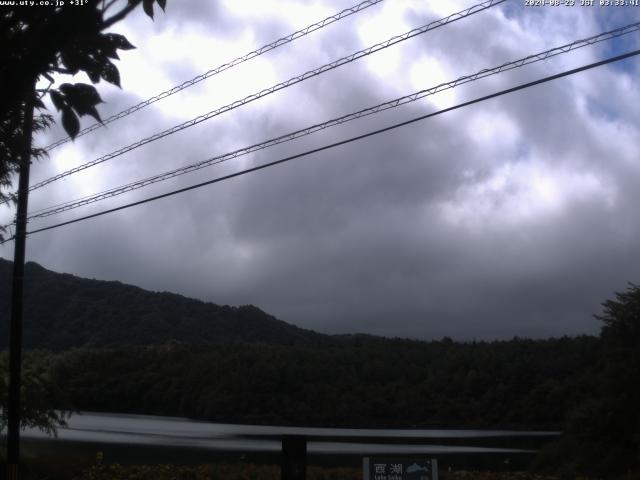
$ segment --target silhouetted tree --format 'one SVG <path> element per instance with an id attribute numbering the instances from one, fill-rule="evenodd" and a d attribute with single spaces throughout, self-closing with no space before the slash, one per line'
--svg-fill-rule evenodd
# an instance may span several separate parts
<path id="1" fill-rule="evenodd" d="M 120 79 L 118 70 L 111 60 L 118 58 L 118 51 L 134 48 L 123 35 L 104 32 L 141 5 L 148 16 L 153 17 L 153 7 L 156 2 L 164 11 L 166 0 L 88 0 L 82 5 L 62 4 L 56 7 L 46 6 L 3 6 L 0 11 L 0 189 L 10 186 L 13 174 L 18 172 L 24 146 L 24 114 L 26 102 L 33 102 L 38 110 L 44 110 L 43 97 L 49 95 L 54 106 L 61 114 L 61 122 L 67 134 L 73 137 L 79 132 L 79 116 L 89 115 L 100 121 L 96 106 L 103 101 L 93 86 L 81 83 L 65 83 L 55 88 L 53 75 L 86 73 L 94 84 L 102 80 L 120 86 Z M 34 125 L 35 129 L 47 127 L 54 118 L 46 114 L 36 116 Z M 34 90 L 35 82 L 44 79 L 49 82 L 48 86 Z M 12 197 L 0 190 L 0 202 Z M 31 155 L 36 156 L 43 154 L 43 150 L 34 150 Z"/>
<path id="2" fill-rule="evenodd" d="M 605 416 L 599 421 L 603 426 L 603 431 L 597 432 L 598 438 L 609 442 L 609 448 L 617 451 L 616 466 L 621 472 L 640 469 L 640 286 L 630 283 L 626 291 L 615 294 L 615 299 L 605 301 L 603 314 L 596 316 L 604 324 L 601 331 L 602 347 L 602 362 L 601 373 L 605 395 L 600 411 L 595 412 L 600 416 Z"/>
<path id="3" fill-rule="evenodd" d="M 66 425 L 65 420 L 69 412 L 65 408 L 68 404 L 67 397 L 53 378 L 51 369 L 53 365 L 47 355 L 40 352 L 32 352 L 25 363 L 22 378 L 22 409 L 21 422 L 23 428 L 28 427 L 36 428 L 50 435 L 56 435 L 57 427 Z M 0 355 L 0 432 L 3 432 L 7 424 L 7 417 L 8 355 L 3 351 Z M 52 408 L 55 404 L 56 409 Z"/>
<path id="4" fill-rule="evenodd" d="M 579 388 L 580 394 L 567 419 L 564 438 L 548 454 L 554 457 L 549 463 L 563 465 L 567 474 L 584 474 L 592 476 L 607 477 L 637 472 L 640 467 L 640 286 L 630 283 L 627 291 L 615 294 L 615 299 L 606 300 L 603 304 L 603 313 L 595 317 L 603 322 L 597 354 L 598 358 L 596 368 L 582 380 Z"/>
<path id="5" fill-rule="evenodd" d="M 32 131 L 45 128 L 53 121 L 53 117 L 47 114 L 33 115 L 31 105 L 40 111 L 46 109 L 42 99 L 48 94 L 56 109 L 61 113 L 61 124 L 69 136 L 76 137 L 80 127 L 79 116 L 89 115 L 99 121 L 100 117 L 96 107 L 102 101 L 94 86 L 82 83 L 64 83 L 55 88 L 53 76 L 57 74 L 74 75 L 83 71 L 94 84 L 102 80 L 120 86 L 119 71 L 111 60 L 118 58 L 118 51 L 134 48 L 123 35 L 104 32 L 141 5 L 148 16 L 153 17 L 155 2 L 164 10 L 167 0 L 87 0 L 81 5 L 60 2 L 60 6 L 26 5 L 3 6 L 0 12 L 0 201 L 13 199 L 13 195 L 4 193 L 3 189 L 11 186 L 12 178 L 28 160 L 44 154 L 43 149 L 33 149 L 29 143 Z M 23 425 L 37 426 L 48 432 L 63 420 L 46 403 L 30 403 L 26 401 L 21 416 Z M 30 380 L 35 379 L 34 387 L 45 385 L 39 375 L 25 371 L 23 387 L 28 389 Z M 44 88 L 36 88 L 37 82 L 44 79 L 50 83 Z M 0 387 L 5 387 L 9 382 L 2 376 Z M 1 388 L 2 404 L 6 396 L 6 388 Z M 5 229 L 0 226 L 0 240 Z M 34 398 L 47 398 L 37 394 Z M 3 417 L 7 411 L 3 408 Z"/>
<path id="6" fill-rule="evenodd" d="M 607 348 L 611 352 L 619 352 L 626 355 L 633 353 L 632 358 L 636 360 L 640 359 L 638 348 L 640 345 L 640 285 L 630 283 L 627 291 L 620 293 L 616 293 L 616 300 L 608 300 L 603 303 L 604 311 L 602 315 L 596 315 L 596 318 L 603 322 L 601 332 L 601 336 Z"/>

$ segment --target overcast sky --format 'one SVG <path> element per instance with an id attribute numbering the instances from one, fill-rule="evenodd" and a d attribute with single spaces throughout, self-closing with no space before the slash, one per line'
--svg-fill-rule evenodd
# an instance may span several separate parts
<path id="1" fill-rule="evenodd" d="M 640 125 L 640 59 L 635 58 L 468 107 L 374 137 L 231 180 L 110 215 L 34 235 L 28 238 L 27 257 L 50 269 L 91 278 L 121 281 L 157 291 L 169 291 L 221 304 L 253 304 L 289 323 L 327 333 L 360 332 L 400 337 L 473 339 L 597 334 L 600 303 L 640 279 Z M 46 207 L 233 150 L 512 60 L 640 20 L 640 7 L 524 7 L 524 0 L 513 0 L 427 33 L 234 110 L 31 193 L 30 210 Z M 158 13 L 154 23 L 139 10 L 111 31 L 124 33 L 138 49 L 121 54 L 122 91 L 103 82 L 97 86 L 106 103 L 100 107 L 103 118 L 356 3 L 345 0 L 169 0 L 166 14 Z M 227 71 L 52 152 L 32 168 L 33 183 L 368 46 L 475 4 L 471 1 L 387 0 L 297 41 Z M 639 47 L 639 32 L 610 43 L 604 43 L 469 84 L 396 109 L 86 207 L 29 224 L 32 229 L 109 208 L 313 148 Z M 43 146 L 63 136 L 58 126 L 36 140 Z M 0 256 L 13 258 L 12 244 L 0 246 Z M 4 208 L 2 221 L 13 216 Z"/>

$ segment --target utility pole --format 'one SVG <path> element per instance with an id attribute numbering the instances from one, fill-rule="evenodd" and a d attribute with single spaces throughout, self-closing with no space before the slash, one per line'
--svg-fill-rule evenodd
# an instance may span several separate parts
<path id="1" fill-rule="evenodd" d="M 35 92 L 35 81 L 33 87 L 26 99 L 23 108 L 23 136 L 24 142 L 19 167 L 19 181 L 17 207 L 13 272 L 9 349 L 9 373 L 7 449 L 7 480 L 18 480 L 20 476 L 20 405 L 22 345 L 24 268 L 26 244 L 26 230 L 29 188 L 29 180 Z"/>

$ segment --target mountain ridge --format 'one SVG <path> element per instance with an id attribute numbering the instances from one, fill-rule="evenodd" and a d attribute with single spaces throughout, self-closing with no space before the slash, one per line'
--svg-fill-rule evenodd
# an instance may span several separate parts
<path id="1" fill-rule="evenodd" d="M 40 348 L 59 350 L 80 347 L 102 347 L 156 344 L 173 340 L 186 343 L 201 344 L 224 341 L 254 341 L 279 344 L 320 344 L 329 336 L 288 324 L 252 305 L 234 306 L 216 304 L 169 292 L 155 292 L 117 281 L 89 279 L 66 273 L 53 272 L 34 262 L 26 262 L 25 267 L 25 279 L 24 346 L 29 349 Z M 13 262 L 0 258 L 0 348 L 6 348 L 8 343 L 8 318 L 10 311 L 11 278 Z"/>

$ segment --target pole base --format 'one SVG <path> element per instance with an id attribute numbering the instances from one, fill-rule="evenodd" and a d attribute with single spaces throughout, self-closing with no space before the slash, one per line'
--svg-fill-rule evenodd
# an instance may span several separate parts
<path id="1" fill-rule="evenodd" d="M 19 480 L 20 478 L 20 466 L 19 464 L 15 464 L 11 463 L 13 464 L 7 464 L 7 468 L 6 472 L 7 476 L 7 480 Z"/>

